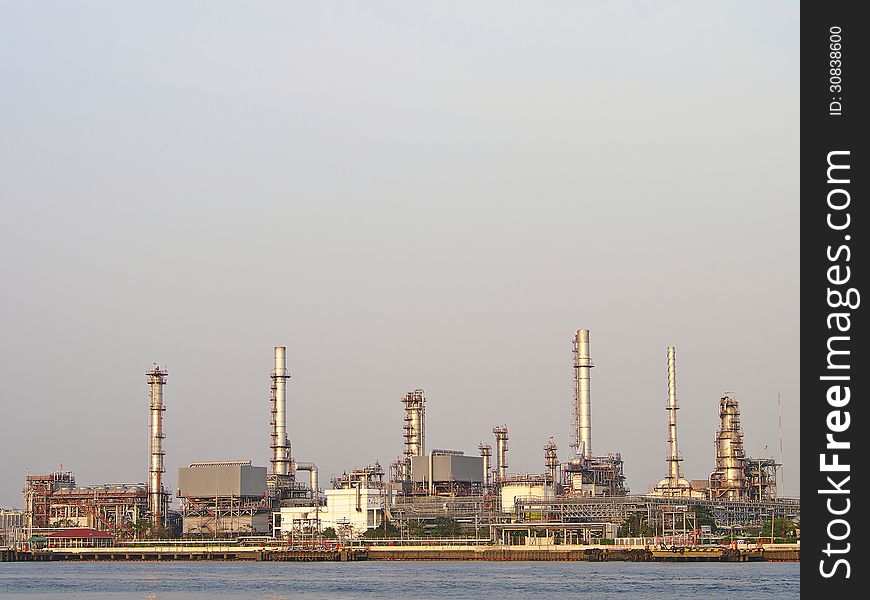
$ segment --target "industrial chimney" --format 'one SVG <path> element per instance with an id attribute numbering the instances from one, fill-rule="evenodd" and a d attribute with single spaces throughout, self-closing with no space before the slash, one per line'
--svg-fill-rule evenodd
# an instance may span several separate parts
<path id="1" fill-rule="evenodd" d="M 666 408 L 668 412 L 668 441 L 669 445 L 668 466 L 668 486 L 672 489 L 677 489 L 680 485 L 681 479 L 679 462 L 683 459 L 679 458 L 677 439 L 677 421 L 676 412 L 678 409 L 676 397 L 675 350 L 674 346 L 667 346 L 667 353 L 668 387 L 668 403 Z"/>
<path id="2" fill-rule="evenodd" d="M 160 526 L 165 522 L 168 505 L 168 495 L 164 493 L 162 482 L 162 475 L 165 471 L 164 466 L 164 459 L 163 440 L 165 436 L 163 429 L 163 415 L 165 408 L 163 401 L 163 387 L 166 383 L 167 371 L 155 363 L 152 370 L 146 372 L 147 380 L 150 390 L 149 457 L 148 499 L 150 519 L 153 526 Z"/>
<path id="3" fill-rule="evenodd" d="M 581 329 L 576 332 L 574 343 L 575 395 L 575 408 L 577 453 L 587 460 L 592 457 L 591 428 L 590 377 L 590 370 L 593 366 L 589 351 L 589 330 Z"/>
<path id="4" fill-rule="evenodd" d="M 271 424 L 271 442 L 272 456 L 271 461 L 272 473 L 278 475 L 291 475 L 291 462 L 290 443 L 287 437 L 286 400 L 286 384 L 289 374 L 286 368 L 286 347 L 274 347 L 274 368 L 271 374 L 272 383 L 271 388 L 272 419 Z"/>

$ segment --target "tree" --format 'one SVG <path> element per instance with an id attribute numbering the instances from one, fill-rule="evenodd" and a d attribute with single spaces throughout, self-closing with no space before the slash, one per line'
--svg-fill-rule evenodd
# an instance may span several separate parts
<path id="1" fill-rule="evenodd" d="M 641 513 L 634 512 L 630 514 L 626 520 L 621 524 L 618 533 L 618 537 L 650 537 L 656 534 L 654 525 L 645 522 Z"/>
<path id="2" fill-rule="evenodd" d="M 794 537 L 795 526 L 794 522 L 790 519 L 784 517 L 766 521 L 761 532 L 761 536 L 774 538 L 778 537 L 782 538 L 789 537 Z"/>
<path id="3" fill-rule="evenodd" d="M 142 539 L 146 533 L 149 527 L 148 521 L 144 519 L 139 519 L 132 523 L 131 522 L 130 528 L 133 534 L 134 539 Z"/>
<path id="4" fill-rule="evenodd" d="M 322 532 L 322 536 L 326 539 L 337 539 L 338 537 L 335 528 L 331 527 L 326 527 Z"/>
<path id="5" fill-rule="evenodd" d="M 392 523 L 387 520 L 385 520 L 384 524 L 374 528 L 370 528 L 364 533 L 362 537 L 368 539 L 387 539 L 399 537 L 399 530 Z"/>
<path id="6" fill-rule="evenodd" d="M 462 535 L 462 526 L 456 520 L 449 517 L 440 516 L 436 518 L 432 533 L 435 537 L 458 537 Z"/>
<path id="7" fill-rule="evenodd" d="M 408 536 L 411 538 L 419 538 L 424 537 L 425 533 L 425 528 L 423 524 L 419 521 L 409 521 L 407 525 Z"/>

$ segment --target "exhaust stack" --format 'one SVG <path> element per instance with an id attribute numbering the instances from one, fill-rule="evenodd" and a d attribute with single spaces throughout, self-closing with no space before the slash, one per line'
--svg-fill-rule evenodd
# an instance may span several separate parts
<path id="1" fill-rule="evenodd" d="M 679 463 L 683 459 L 679 457 L 677 438 L 677 421 L 676 412 L 678 409 L 676 397 L 675 350 L 674 346 L 667 346 L 667 353 L 668 385 L 668 403 L 666 408 L 668 412 L 668 441 L 669 445 L 668 468 L 668 480 L 669 488 L 676 489 L 680 486 L 681 477 Z"/>
<path id="2" fill-rule="evenodd" d="M 290 444 L 286 433 L 287 429 L 286 408 L 286 384 L 289 374 L 286 368 L 286 347 L 274 347 L 274 368 L 271 374 L 272 384 L 271 388 L 272 420 L 271 444 L 272 454 L 271 462 L 273 475 L 291 475 Z"/>
<path id="3" fill-rule="evenodd" d="M 165 522 L 168 505 L 168 495 L 164 492 L 162 484 L 162 476 L 165 471 L 163 441 L 165 437 L 163 429 L 163 415 L 165 408 L 163 401 L 163 387 L 166 383 L 167 371 L 155 363 L 152 370 L 146 372 L 147 380 L 150 388 L 149 463 L 148 496 L 150 518 L 152 525 L 159 526 Z"/>
<path id="4" fill-rule="evenodd" d="M 575 395 L 575 406 L 577 453 L 588 461 L 592 456 L 591 429 L 590 376 L 590 369 L 594 366 L 590 357 L 589 348 L 589 330 L 581 329 L 576 332 L 574 343 Z"/>
<path id="5" fill-rule="evenodd" d="M 709 477 L 711 493 L 715 499 L 740 500 L 745 499 L 746 494 L 745 483 L 745 463 L 746 459 L 743 444 L 743 435 L 738 402 L 732 393 L 725 393 L 719 401 L 719 411 L 720 425 L 716 433 L 715 444 L 716 451 L 715 462 L 716 469 Z"/>

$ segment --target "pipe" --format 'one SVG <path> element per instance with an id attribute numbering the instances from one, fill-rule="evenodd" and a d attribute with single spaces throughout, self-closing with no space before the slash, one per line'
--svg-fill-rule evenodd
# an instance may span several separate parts
<path id="1" fill-rule="evenodd" d="M 676 383 L 675 350 L 674 346 L 667 346 L 667 353 L 668 385 L 668 403 L 666 409 L 668 412 L 668 438 L 669 446 L 668 467 L 669 488 L 676 489 L 679 485 L 681 477 L 679 464 L 680 460 L 678 452 L 677 433 L 677 421 L 676 412 L 678 408 L 676 397 Z"/>
<path id="2" fill-rule="evenodd" d="M 589 330 L 581 329 L 576 332 L 574 343 L 575 393 L 576 434 L 578 449 L 578 453 L 588 460 L 592 455 L 591 432 L 590 370 L 593 366 L 589 352 Z"/>
<path id="3" fill-rule="evenodd" d="M 428 461 L 428 467 L 429 489 L 429 494 L 434 496 L 435 491 L 433 477 L 433 455 L 430 450 Z"/>
<path id="4" fill-rule="evenodd" d="M 310 485 L 314 506 L 319 506 L 318 470 L 315 464 L 310 462 L 298 462 L 295 467 L 296 471 L 308 471 L 310 474 Z"/>
<path id="5" fill-rule="evenodd" d="M 147 379 L 150 389 L 150 416 L 149 471 L 148 490 L 150 518 L 153 525 L 161 525 L 165 520 L 166 496 L 163 492 L 162 475 L 165 471 L 164 466 L 164 452 L 162 443 L 165 436 L 163 429 L 163 415 L 165 408 L 163 401 L 163 387 L 166 383 L 167 371 L 155 363 L 153 369 L 146 372 Z"/>
<path id="6" fill-rule="evenodd" d="M 272 461 L 271 459 L 273 473 L 279 475 L 290 475 L 290 444 L 287 438 L 286 407 L 286 383 L 289 376 L 286 366 L 286 347 L 274 347 L 274 368 L 271 375 L 272 383 Z"/>

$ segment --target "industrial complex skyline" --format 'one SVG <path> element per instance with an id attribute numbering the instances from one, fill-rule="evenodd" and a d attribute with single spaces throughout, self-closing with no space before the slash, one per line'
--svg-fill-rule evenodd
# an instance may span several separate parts
<path id="1" fill-rule="evenodd" d="M 72 469 L 78 483 L 144 482 L 148 479 L 149 397 L 144 374 L 156 363 L 165 370 L 165 485 L 175 494 L 178 469 L 200 461 L 248 461 L 271 470 L 276 459 L 269 424 L 273 347 L 286 347 L 286 433 L 296 457 L 317 463 L 322 489 L 333 475 L 378 461 L 385 469 L 403 453 L 403 397 L 411 390 L 426 390 L 426 448 L 460 450 L 477 457 L 479 443 L 494 444 L 493 425 L 510 429 L 509 472 L 544 473 L 543 445 L 552 437 L 564 463 L 575 431 L 573 334 L 587 328 L 592 335 L 592 427 L 595 456 L 619 452 L 630 492 L 644 494 L 669 474 L 667 347 L 677 348 L 680 476 L 691 481 L 711 475 L 721 399 L 729 391 L 738 400 L 747 455 L 780 458 L 780 411 L 784 466 L 779 495 L 796 498 L 800 487 L 799 430 L 798 6 L 738 3 L 744 10 L 668 2 L 641 7 L 627 20 L 624 4 L 505 6 L 500 3 L 350 6 L 214 5 L 207 14 L 188 5 L 123 8 L 100 2 L 42 9 L 24 4 L 6 6 L 0 24 L 0 71 L 6 91 L 0 99 L 0 271 L 5 285 L 0 296 L 2 404 L 0 506 L 21 507 L 24 475 Z"/>

